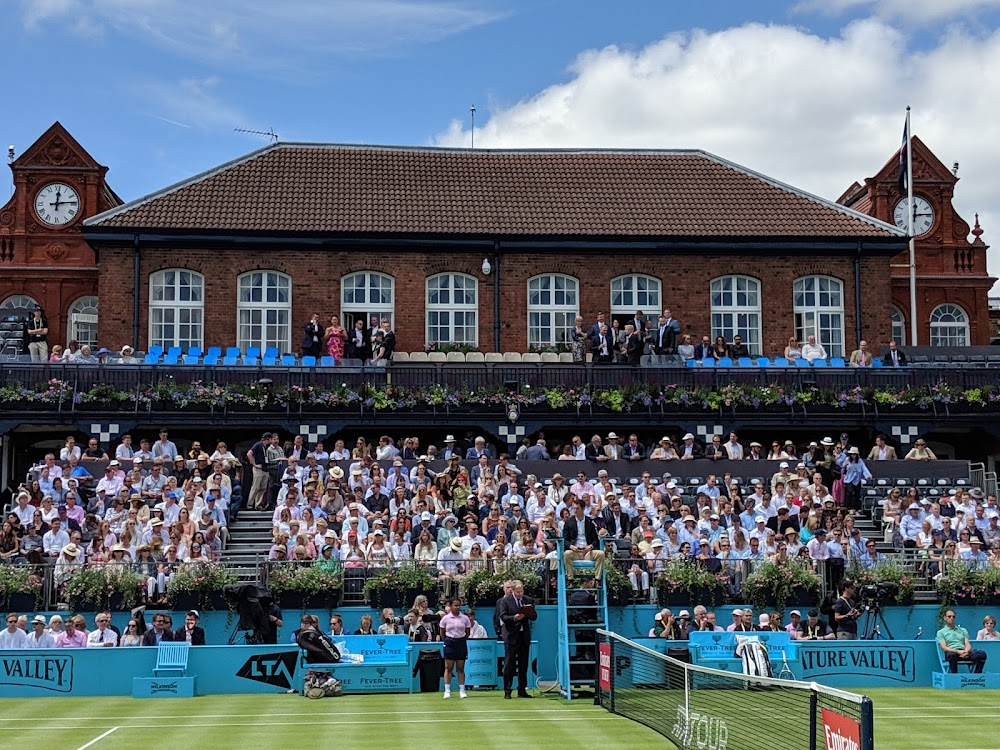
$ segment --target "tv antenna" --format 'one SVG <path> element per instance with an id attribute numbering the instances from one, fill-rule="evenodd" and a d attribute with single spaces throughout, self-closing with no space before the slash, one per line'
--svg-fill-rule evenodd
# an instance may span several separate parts
<path id="1" fill-rule="evenodd" d="M 471 124 L 471 143 L 470 145 L 471 149 L 475 149 L 475 121 L 476 109 L 475 105 L 470 106 Z"/>
<path id="2" fill-rule="evenodd" d="M 273 128 L 270 128 L 266 131 L 241 128 L 234 128 L 234 132 L 251 135 L 267 139 L 272 143 L 276 143 L 279 139 L 278 134 L 274 132 Z"/>

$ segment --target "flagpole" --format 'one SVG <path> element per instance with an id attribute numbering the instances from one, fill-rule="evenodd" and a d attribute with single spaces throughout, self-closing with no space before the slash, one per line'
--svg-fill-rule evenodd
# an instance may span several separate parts
<path id="1" fill-rule="evenodd" d="M 909 218 L 908 226 L 909 244 L 909 280 L 910 302 L 910 345 L 915 347 L 918 343 L 917 303 L 915 241 L 913 236 L 914 214 L 913 184 L 912 173 L 912 135 L 910 125 L 910 107 L 906 106 L 906 123 L 905 128 L 907 136 L 906 140 L 907 162 L 907 210 Z"/>

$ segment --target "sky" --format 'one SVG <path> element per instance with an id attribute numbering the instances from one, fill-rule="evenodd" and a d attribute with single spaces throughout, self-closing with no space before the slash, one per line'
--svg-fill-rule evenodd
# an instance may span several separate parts
<path id="1" fill-rule="evenodd" d="M 873 175 L 899 147 L 906 106 L 912 106 L 913 130 L 945 164 L 961 163 L 954 204 L 971 226 L 978 211 L 990 252 L 990 271 L 1000 274 L 1000 192 L 1000 109 L 1000 0 L 713 0 L 699 3 L 652 0 L 286 0 L 0 0 L 0 27 L 6 30 L 0 56 L 8 81 L 0 110 L 0 140 L 20 153 L 58 119 L 99 162 L 109 167 L 108 182 L 123 199 L 130 201 L 251 151 L 269 139 L 235 130 L 274 131 L 281 140 L 404 145 L 469 146 L 474 105 L 476 147 L 701 148 L 833 201 L 852 183 Z M 0 204 L 10 195 L 9 183 L 0 187 Z"/>

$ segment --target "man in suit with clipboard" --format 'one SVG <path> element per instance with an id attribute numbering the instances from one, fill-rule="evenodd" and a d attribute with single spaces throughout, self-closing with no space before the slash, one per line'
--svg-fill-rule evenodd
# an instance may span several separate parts
<path id="1" fill-rule="evenodd" d="M 499 618 L 502 624 L 505 654 L 503 679 L 505 699 L 511 699 L 515 664 L 518 672 L 518 697 L 529 698 L 527 677 L 531 636 L 531 622 L 538 618 L 533 599 L 524 595 L 523 582 L 514 579 L 511 583 L 511 593 L 502 599 L 499 612 Z"/>

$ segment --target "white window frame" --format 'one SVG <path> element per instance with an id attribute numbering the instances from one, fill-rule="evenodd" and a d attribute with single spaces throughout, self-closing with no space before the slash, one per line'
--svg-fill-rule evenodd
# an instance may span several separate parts
<path id="1" fill-rule="evenodd" d="M 93 294 L 76 299 L 69 307 L 67 333 L 67 343 L 75 339 L 80 346 L 89 345 L 93 348 L 97 345 L 97 328 L 99 320 L 99 298 Z M 92 331 L 93 335 L 85 337 L 81 336 L 83 330 Z"/>
<path id="2" fill-rule="evenodd" d="M 38 304 L 36 300 L 29 295 L 19 294 L 7 296 L 0 304 L 0 314 L 7 315 L 22 315 L 26 317 L 30 316 L 34 311 L 34 307 Z"/>
<path id="3" fill-rule="evenodd" d="M 579 281 L 575 277 L 557 273 L 535 275 L 527 281 L 527 314 L 528 348 L 569 346 L 575 325 L 575 319 L 579 314 Z"/>
<path id="4" fill-rule="evenodd" d="M 626 274 L 612 279 L 610 286 L 610 313 L 612 319 L 631 320 L 639 309 L 646 316 L 656 320 L 663 310 L 662 297 L 662 286 L 659 279 L 645 274 Z"/>
<path id="5" fill-rule="evenodd" d="M 802 342 L 808 341 L 808 335 L 815 335 L 818 341 L 825 349 L 829 357 L 844 357 L 844 283 L 835 277 L 820 275 L 796 278 L 793 284 L 793 310 L 795 337 Z"/>
<path id="6" fill-rule="evenodd" d="M 969 345 L 970 335 L 969 316 L 963 307 L 954 303 L 941 303 L 932 310 L 929 320 L 930 324 L 930 346 L 964 347 Z"/>
<path id="7" fill-rule="evenodd" d="M 259 347 L 261 353 L 274 346 L 280 354 L 292 351 L 292 280 L 290 276 L 278 271 L 262 269 L 244 273 L 238 277 L 237 292 L 237 345 L 243 353 L 250 347 Z"/>
<path id="8" fill-rule="evenodd" d="M 377 315 L 380 321 L 385 317 L 389 317 L 390 325 L 394 325 L 395 281 L 393 277 L 377 271 L 366 271 L 362 270 L 345 274 L 341 280 L 341 323 L 347 330 L 351 330 L 358 316 L 362 316 L 366 328 L 370 328 L 370 315 Z M 359 285 L 353 282 L 359 277 L 363 283 Z"/>
<path id="9" fill-rule="evenodd" d="M 471 275 L 460 273 L 441 273 L 426 278 L 426 307 L 425 330 L 427 342 L 460 346 L 467 345 L 478 346 L 478 280 Z"/>
<path id="10" fill-rule="evenodd" d="M 761 282 L 753 277 L 742 275 L 726 275 L 710 281 L 711 329 L 712 340 L 721 335 L 727 343 L 731 343 L 736 335 L 741 336 L 741 342 L 747 346 L 751 354 L 755 356 L 761 352 Z"/>
<path id="11" fill-rule="evenodd" d="M 181 268 L 170 268 L 153 272 L 149 278 L 149 317 L 148 336 L 149 346 L 162 346 L 164 350 L 177 346 L 186 352 L 191 346 L 204 347 L 204 314 L 205 280 L 203 275 L 195 271 Z M 173 334 L 169 340 L 162 335 L 165 326 L 172 326 Z M 174 274 L 172 282 L 168 284 L 168 274 Z M 181 336 L 182 329 L 186 329 L 188 336 Z"/>
<path id="12" fill-rule="evenodd" d="M 900 348 L 906 346 L 907 329 L 905 315 L 896 305 L 890 305 L 891 337 Z"/>

